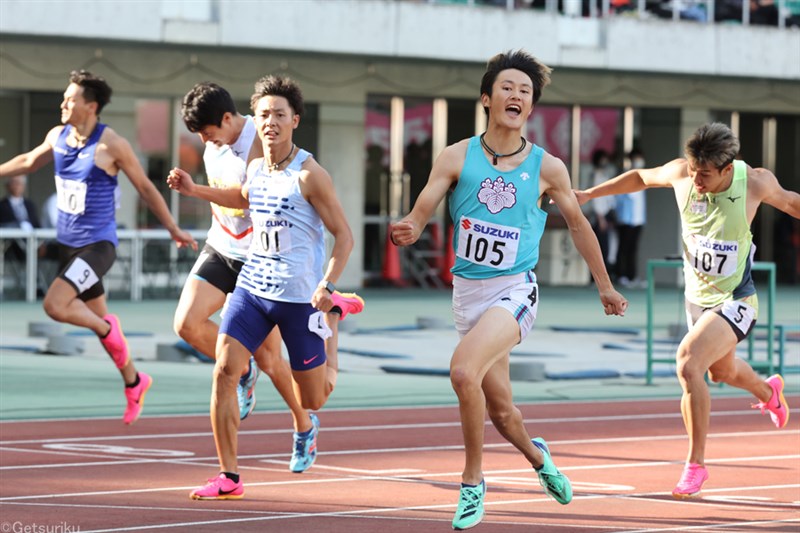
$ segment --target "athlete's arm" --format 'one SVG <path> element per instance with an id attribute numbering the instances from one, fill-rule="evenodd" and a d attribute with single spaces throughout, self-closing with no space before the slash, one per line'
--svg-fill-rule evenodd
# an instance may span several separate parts
<path id="1" fill-rule="evenodd" d="M 623 316 L 628 304 L 624 297 L 614 289 L 606 270 L 601 250 L 597 238 L 588 221 L 583 214 L 577 200 L 570 187 L 570 179 L 564 163 L 559 159 L 545 152 L 540 173 L 541 192 L 548 195 L 558 207 L 566 222 L 573 242 L 589 267 L 598 290 L 606 314 L 613 314 Z"/>
<path id="2" fill-rule="evenodd" d="M 59 134 L 62 130 L 64 126 L 56 126 L 48 132 L 43 143 L 27 153 L 21 154 L 4 163 L 0 164 L 0 177 L 10 177 L 22 174 L 30 174 L 53 160 L 53 155 L 52 151 Z"/>
<path id="3" fill-rule="evenodd" d="M 248 208 L 249 204 L 245 196 L 243 198 L 241 187 L 223 188 L 216 188 L 205 185 L 195 183 L 190 174 L 182 169 L 176 167 L 171 170 L 168 176 L 167 182 L 170 188 L 186 196 L 194 197 L 203 200 L 225 207 L 244 209 Z"/>
<path id="4" fill-rule="evenodd" d="M 448 191 L 456 182 L 463 166 L 466 155 L 466 148 L 469 141 L 465 140 L 447 147 L 439 156 L 434 163 L 427 183 L 419 195 L 410 213 L 405 217 L 392 225 L 391 240 L 396 246 L 405 246 L 410 245 L 417 241 L 422 231 L 437 207 L 444 198 Z"/>
<path id="5" fill-rule="evenodd" d="M 103 135 L 106 148 L 113 159 L 116 166 L 124 172 L 141 197 L 163 225 L 169 232 L 173 240 L 177 243 L 178 247 L 189 246 L 196 250 L 197 244 L 190 234 L 180 229 L 170 213 L 168 206 L 158 190 L 146 175 L 134 153 L 130 143 L 125 139 L 109 128 L 107 128 Z"/>
<path id="6" fill-rule="evenodd" d="M 327 268 L 322 278 L 336 284 L 341 275 L 354 245 L 354 239 L 344 211 L 338 198 L 331 178 L 327 171 L 323 168 L 313 159 L 309 158 L 303 165 L 303 172 L 300 178 L 301 192 L 318 213 L 325 227 L 333 236 L 334 242 Z M 328 312 L 332 306 L 329 292 L 322 287 L 318 287 L 313 296 L 311 303 L 315 308 Z"/>
<path id="7" fill-rule="evenodd" d="M 751 199 L 757 202 L 752 211 L 752 215 L 749 211 L 748 216 L 751 222 L 759 202 L 763 202 L 795 218 L 800 218 L 800 194 L 794 191 L 790 191 L 783 188 L 774 174 L 769 170 L 762 168 L 748 168 L 748 206 L 750 203 Z"/>
<path id="8" fill-rule="evenodd" d="M 682 159 L 677 159 L 662 166 L 644 169 L 632 169 L 602 183 L 583 191 L 575 191 L 575 195 L 580 205 L 582 205 L 591 199 L 605 196 L 632 193 L 648 188 L 659 187 L 671 187 L 674 180 L 686 175 L 686 161 Z"/>

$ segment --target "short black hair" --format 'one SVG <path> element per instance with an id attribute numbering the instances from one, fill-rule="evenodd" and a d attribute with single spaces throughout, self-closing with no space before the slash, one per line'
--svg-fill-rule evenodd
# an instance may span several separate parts
<path id="1" fill-rule="evenodd" d="M 104 78 L 97 76 L 86 70 L 75 70 L 70 73 L 69 81 L 82 87 L 83 93 L 83 98 L 88 102 L 97 102 L 97 114 L 99 115 L 103 108 L 110 102 L 112 90 Z"/>
<path id="2" fill-rule="evenodd" d="M 225 113 L 237 114 L 237 111 L 233 99 L 228 91 L 222 87 L 212 82 L 202 82 L 195 85 L 184 97 L 182 101 L 181 113 L 184 122 L 189 131 L 196 133 L 208 126 L 221 126 Z"/>
<path id="3" fill-rule="evenodd" d="M 251 98 L 251 109 L 255 110 L 255 106 L 260 99 L 266 96 L 280 96 L 286 98 L 295 115 L 302 116 L 304 112 L 304 104 L 302 92 L 298 84 L 290 78 L 286 77 L 271 75 L 267 75 L 258 80 L 255 84 L 254 93 Z"/>
<path id="4" fill-rule="evenodd" d="M 685 143 L 684 152 L 687 159 L 697 166 L 711 165 L 721 171 L 734 160 L 740 151 L 740 142 L 731 129 L 723 123 L 716 122 L 701 126 Z"/>
<path id="5" fill-rule="evenodd" d="M 521 71 L 531 79 L 533 87 L 533 104 L 537 103 L 541 96 L 543 90 L 550 82 L 550 74 L 552 69 L 542 63 L 534 57 L 522 50 L 513 51 L 509 50 L 508 52 L 497 54 L 488 61 L 486 71 L 481 79 L 480 94 L 492 95 L 492 87 L 499 73 L 505 70 L 514 69 Z"/>

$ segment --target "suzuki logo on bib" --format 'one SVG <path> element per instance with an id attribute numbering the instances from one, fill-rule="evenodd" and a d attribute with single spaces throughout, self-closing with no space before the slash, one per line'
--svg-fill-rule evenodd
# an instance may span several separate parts
<path id="1" fill-rule="evenodd" d="M 497 177 L 493 183 L 490 178 L 486 178 L 481 184 L 481 188 L 477 194 L 479 202 L 487 206 L 490 213 L 496 214 L 505 208 L 510 208 L 514 206 L 516 202 L 516 188 L 513 183 L 505 184 L 503 177 Z"/>
<path id="2" fill-rule="evenodd" d="M 464 218 L 461 222 L 461 225 L 463 229 L 468 230 L 471 228 L 472 224 L 469 219 Z"/>

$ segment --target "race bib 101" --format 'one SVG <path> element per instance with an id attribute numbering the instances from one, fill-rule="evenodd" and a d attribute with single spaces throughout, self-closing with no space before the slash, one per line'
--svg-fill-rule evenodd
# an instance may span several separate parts
<path id="1" fill-rule="evenodd" d="M 457 249 L 457 256 L 473 263 L 501 270 L 510 268 L 515 264 L 520 240 L 520 232 L 519 228 L 512 227 L 495 224 L 472 218 L 462 217 L 459 222 L 459 233 Z"/>
<path id="2" fill-rule="evenodd" d="M 251 250 L 253 247 L 262 255 L 270 257 L 274 257 L 287 254 L 291 249 L 291 235 L 289 229 L 289 222 L 282 219 L 269 218 L 271 219 L 254 219 L 254 228 L 253 241 L 251 245 Z"/>

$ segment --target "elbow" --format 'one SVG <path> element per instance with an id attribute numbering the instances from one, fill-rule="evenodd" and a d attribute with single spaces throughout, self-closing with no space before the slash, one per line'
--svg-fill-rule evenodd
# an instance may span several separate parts
<path id="1" fill-rule="evenodd" d="M 342 252 L 344 252 L 345 257 L 349 257 L 354 247 L 354 239 L 351 231 L 349 227 L 343 231 L 335 236 L 336 247 L 339 247 Z"/>
<path id="2" fill-rule="evenodd" d="M 348 230 L 347 235 L 344 243 L 344 247 L 347 254 L 349 256 L 352 251 L 354 247 L 354 239 L 351 232 L 349 231 Z"/>

